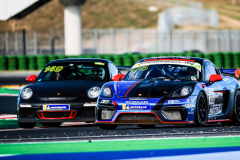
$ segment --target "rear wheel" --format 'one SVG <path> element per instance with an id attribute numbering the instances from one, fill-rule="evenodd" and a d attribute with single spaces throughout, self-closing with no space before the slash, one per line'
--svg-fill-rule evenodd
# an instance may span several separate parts
<path id="1" fill-rule="evenodd" d="M 18 122 L 19 127 L 22 128 L 34 128 L 36 124 L 37 123 L 28 123 Z"/>
<path id="2" fill-rule="evenodd" d="M 197 100 L 197 105 L 195 113 L 195 122 L 197 126 L 204 126 L 206 123 L 208 114 L 207 103 L 205 96 L 201 91 L 200 93 Z"/>
<path id="3" fill-rule="evenodd" d="M 42 123 L 43 126 L 54 127 L 61 127 L 59 126 L 63 123 L 61 122 L 56 122 L 52 123 Z"/>
<path id="4" fill-rule="evenodd" d="M 154 128 L 156 126 L 154 125 L 137 125 L 138 127 L 145 128 Z"/>
<path id="5" fill-rule="evenodd" d="M 117 125 L 109 125 L 99 124 L 99 127 L 102 129 L 109 130 L 113 130 L 117 128 Z"/>

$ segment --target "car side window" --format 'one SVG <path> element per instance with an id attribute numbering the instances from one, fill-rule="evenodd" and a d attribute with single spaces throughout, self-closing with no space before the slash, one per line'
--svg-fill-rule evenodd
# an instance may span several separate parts
<path id="1" fill-rule="evenodd" d="M 119 71 L 116 67 L 116 66 L 111 63 L 109 63 L 110 76 L 111 78 L 116 75 L 119 74 Z"/>
<path id="2" fill-rule="evenodd" d="M 209 77 L 213 74 L 218 74 L 216 71 L 215 67 L 209 62 L 206 62 L 205 64 L 205 68 L 204 73 L 205 77 L 204 75 L 206 81 L 209 81 Z"/>

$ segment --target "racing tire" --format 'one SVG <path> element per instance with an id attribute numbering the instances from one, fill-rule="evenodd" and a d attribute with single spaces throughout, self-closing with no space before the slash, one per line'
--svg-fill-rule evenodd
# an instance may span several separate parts
<path id="1" fill-rule="evenodd" d="M 148 129 L 146 128 L 154 128 L 156 126 L 154 125 L 136 125 L 139 127 Z"/>
<path id="2" fill-rule="evenodd" d="M 19 127 L 22 128 L 34 128 L 36 124 L 37 123 L 28 123 L 18 122 Z"/>
<path id="3" fill-rule="evenodd" d="M 117 125 L 109 125 L 99 124 L 99 127 L 102 129 L 109 130 L 113 130 L 117 128 Z"/>
<path id="4" fill-rule="evenodd" d="M 43 126 L 52 127 L 61 127 L 59 126 L 63 123 L 61 122 L 57 122 L 53 123 L 42 123 Z"/>
<path id="5" fill-rule="evenodd" d="M 208 116 L 208 112 L 207 101 L 205 96 L 201 91 L 200 94 L 198 96 L 196 106 L 194 120 L 196 125 L 199 126 L 205 126 L 205 125 L 207 121 Z"/>
<path id="6" fill-rule="evenodd" d="M 223 125 L 234 125 L 238 124 L 239 126 L 240 122 L 240 91 L 238 90 L 235 94 L 234 99 L 233 114 L 232 121 L 230 122 L 222 122 Z"/>

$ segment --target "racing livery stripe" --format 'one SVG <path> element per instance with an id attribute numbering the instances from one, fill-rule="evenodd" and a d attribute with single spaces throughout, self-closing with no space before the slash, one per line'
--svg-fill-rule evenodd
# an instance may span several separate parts
<path id="1" fill-rule="evenodd" d="M 126 97 L 131 89 L 138 83 L 144 79 L 140 79 L 140 80 L 131 85 L 130 87 L 125 94 L 124 97 Z"/>

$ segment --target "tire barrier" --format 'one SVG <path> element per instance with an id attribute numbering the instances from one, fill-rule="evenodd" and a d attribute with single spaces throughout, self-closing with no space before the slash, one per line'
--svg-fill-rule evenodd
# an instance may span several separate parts
<path id="1" fill-rule="evenodd" d="M 205 58 L 213 62 L 218 68 L 222 67 L 228 69 L 235 68 L 239 68 L 240 66 L 240 52 L 224 52 L 202 53 L 196 52 L 194 53 L 188 52 L 186 53 L 148 53 L 150 54 L 144 53 L 145 54 L 138 53 L 116 54 L 92 54 L 75 56 L 57 55 L 39 55 L 17 56 L 0 56 L 0 70 L 40 70 L 45 67 L 45 65 L 51 61 L 58 59 L 75 58 L 96 58 L 107 59 L 113 62 L 118 66 L 131 66 L 141 59 L 152 57 L 176 56 L 184 57 L 182 56 L 191 57 L 196 57 Z"/>
<path id="2" fill-rule="evenodd" d="M 18 62 L 17 61 L 17 57 L 15 56 L 7 56 L 7 69 L 10 70 L 16 70 L 17 68 Z"/>
<path id="3" fill-rule="evenodd" d="M 6 70 L 7 68 L 7 57 L 3 56 L 0 56 L 0 70 Z"/>

